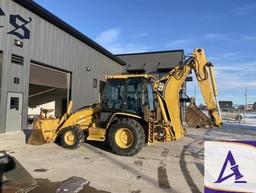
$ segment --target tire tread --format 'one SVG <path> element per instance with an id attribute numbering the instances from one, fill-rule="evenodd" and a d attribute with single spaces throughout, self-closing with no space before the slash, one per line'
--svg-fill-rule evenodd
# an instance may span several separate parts
<path id="1" fill-rule="evenodd" d="M 68 149 L 72 149 L 73 150 L 78 148 L 83 144 L 85 140 L 84 140 L 85 138 L 84 133 L 80 128 L 76 126 L 74 126 L 70 127 L 64 128 L 62 132 L 61 131 L 60 140 L 60 145 L 64 148 Z M 65 143 L 65 141 L 64 136 L 67 131 L 71 131 L 74 132 L 77 138 L 76 142 L 72 145 L 69 145 Z"/>
<path id="2" fill-rule="evenodd" d="M 119 155 L 126 156 L 131 156 L 136 154 L 143 148 L 145 141 L 145 133 L 143 128 L 139 122 L 134 119 L 126 118 L 121 118 L 111 125 L 111 126 L 109 130 L 108 137 L 110 144 L 110 146 L 113 152 Z M 135 143 L 135 147 L 134 147 L 128 151 L 125 151 L 118 147 L 115 143 L 114 136 L 114 132 L 117 130 L 116 125 L 120 125 L 122 124 L 128 124 L 133 127 L 136 128 L 138 136 L 138 143 Z"/>

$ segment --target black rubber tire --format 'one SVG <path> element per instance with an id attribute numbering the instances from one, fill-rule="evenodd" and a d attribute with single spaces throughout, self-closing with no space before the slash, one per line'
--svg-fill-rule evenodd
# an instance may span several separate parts
<path id="1" fill-rule="evenodd" d="M 136 154 L 141 150 L 145 143 L 145 133 L 143 128 L 139 122 L 133 119 L 125 118 L 120 118 L 122 119 L 118 119 L 115 123 L 113 123 L 109 129 L 108 135 L 108 139 L 110 144 L 110 146 L 113 152 L 119 155 L 126 156 L 131 156 Z M 126 128 L 130 130 L 133 135 L 134 139 L 133 143 L 130 147 L 126 148 L 122 148 L 118 146 L 115 140 L 115 135 L 119 128 Z"/>
<path id="2" fill-rule="evenodd" d="M 85 138 L 84 133 L 79 127 L 75 126 L 71 127 L 64 128 L 62 132 L 61 131 L 60 140 L 60 144 L 63 148 L 70 149 L 76 149 L 80 147 L 83 142 L 84 144 Z M 74 144 L 70 145 L 66 143 L 64 138 L 65 134 L 65 133 L 69 132 L 68 131 L 74 132 L 73 133 L 75 136 L 75 140 Z"/>

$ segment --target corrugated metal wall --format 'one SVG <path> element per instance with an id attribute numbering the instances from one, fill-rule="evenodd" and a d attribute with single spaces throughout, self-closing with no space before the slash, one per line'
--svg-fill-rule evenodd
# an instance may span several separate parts
<path id="1" fill-rule="evenodd" d="M 0 17 L 0 25 L 5 26 L 0 29 L 0 50 L 3 50 L 3 55 L 2 84 L 0 106 L 0 132 L 4 132 L 6 115 L 6 110 L 7 92 L 19 92 L 23 93 L 23 128 L 27 127 L 26 126 L 29 82 L 30 62 L 33 60 L 58 68 L 72 72 L 72 99 L 74 102 L 74 109 L 93 103 L 98 101 L 99 92 L 99 88 L 93 88 L 93 79 L 104 80 L 104 75 L 109 74 L 120 74 L 124 69 L 121 65 L 72 36 L 19 5 L 10 0 L 0 0 L 0 8 L 4 11 L 5 15 Z M 30 16 L 33 21 L 25 26 L 30 29 L 30 40 L 23 40 L 24 44 L 22 48 L 15 46 L 14 42 L 17 37 L 11 34 L 7 35 L 7 32 L 12 30 L 13 26 L 9 24 L 9 18 L 10 14 L 14 15 L 18 14 L 28 21 Z M 13 53 L 24 57 L 24 64 L 23 66 L 11 63 L 11 55 Z M 20 78 L 20 84 L 14 84 L 13 81 L 14 77 Z M 92 71 L 86 71 L 86 67 L 90 67 Z"/>

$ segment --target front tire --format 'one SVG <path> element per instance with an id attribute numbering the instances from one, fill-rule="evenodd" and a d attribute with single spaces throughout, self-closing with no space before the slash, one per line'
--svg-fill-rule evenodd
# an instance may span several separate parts
<path id="1" fill-rule="evenodd" d="M 72 149 L 76 149 L 80 147 L 83 142 L 84 144 L 84 140 L 85 138 L 84 133 L 79 127 L 75 126 L 71 127 L 68 127 L 62 130 L 60 137 L 60 144 L 63 148 Z"/>
<path id="2" fill-rule="evenodd" d="M 122 118 L 122 119 L 117 120 L 117 122 L 113 123 L 110 128 L 108 134 L 108 139 L 110 143 L 110 146 L 113 152 L 119 155 L 126 156 L 131 156 L 137 154 L 142 148 L 145 142 L 145 133 L 143 128 L 139 122 L 133 119 Z"/>

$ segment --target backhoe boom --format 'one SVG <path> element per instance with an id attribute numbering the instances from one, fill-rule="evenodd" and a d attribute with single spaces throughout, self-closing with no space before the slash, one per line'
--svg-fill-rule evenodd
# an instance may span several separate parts
<path id="1" fill-rule="evenodd" d="M 181 138 L 184 134 L 184 130 L 181 119 L 180 114 L 180 90 L 185 80 L 192 70 L 194 71 L 202 93 L 202 95 L 209 111 L 211 118 L 212 125 L 221 126 L 222 122 L 221 115 L 219 109 L 217 97 L 217 91 L 215 78 L 211 63 L 207 62 L 204 51 L 203 49 L 195 49 L 192 55 L 187 58 L 180 64 L 173 69 L 161 79 L 154 82 L 154 89 L 158 96 L 159 101 L 162 114 L 166 125 L 170 125 L 171 130 L 175 139 Z M 165 105 L 161 105 L 162 102 Z"/>

